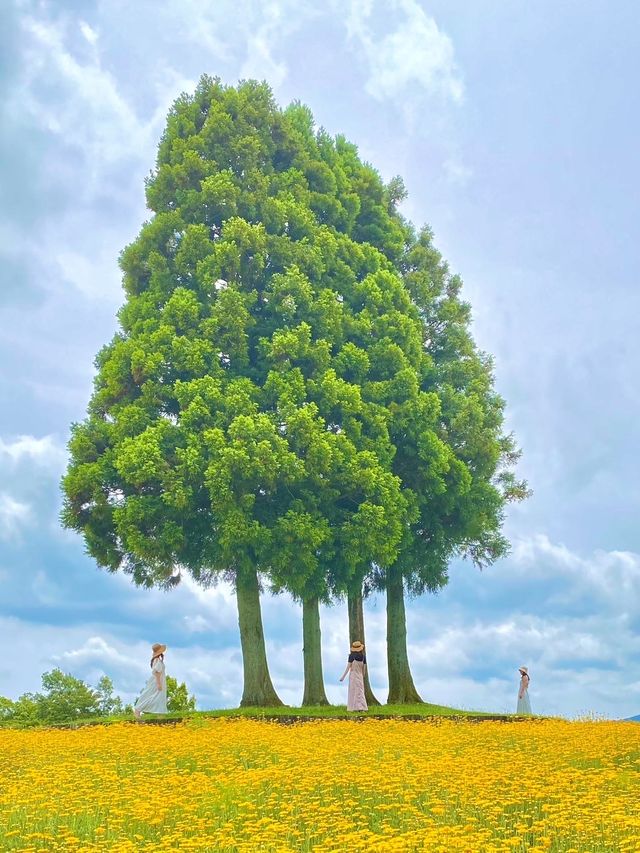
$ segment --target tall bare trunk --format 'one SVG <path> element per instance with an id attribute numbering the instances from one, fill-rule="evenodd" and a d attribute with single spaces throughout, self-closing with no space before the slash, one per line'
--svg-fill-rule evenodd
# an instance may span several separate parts
<path id="1" fill-rule="evenodd" d="M 349 592 L 347 600 L 348 608 L 349 630 L 350 642 L 358 640 L 366 646 L 365 635 L 363 607 L 363 598 L 361 589 L 357 592 Z M 380 701 L 376 698 L 372 691 L 369 678 L 369 667 L 367 666 L 365 670 L 364 682 L 365 696 L 368 705 L 381 705 Z"/>
<path id="2" fill-rule="evenodd" d="M 318 597 L 314 597 L 303 601 L 303 651 L 304 673 L 304 690 L 302 706 L 326 705 L 330 704 L 324 689 L 321 648 L 321 634 Z"/>
<path id="3" fill-rule="evenodd" d="M 403 579 L 401 571 L 395 567 L 391 567 L 387 572 L 387 651 L 389 686 L 388 705 L 422 703 L 413 681 L 409 666 L 407 651 L 406 622 L 404 599 Z"/>
<path id="4" fill-rule="evenodd" d="M 244 685 L 241 706 L 258 707 L 270 707 L 283 705 L 275 690 L 270 677 L 267 661 L 261 613 L 259 584 L 256 570 L 252 568 L 244 568 L 236 571 L 236 592 L 244 674 Z"/>

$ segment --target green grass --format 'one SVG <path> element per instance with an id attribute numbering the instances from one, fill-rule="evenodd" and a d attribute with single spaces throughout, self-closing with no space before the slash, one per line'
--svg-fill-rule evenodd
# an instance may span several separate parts
<path id="1" fill-rule="evenodd" d="M 145 715 L 142 723 L 166 723 L 188 721 L 195 723 L 211 718 L 226 718 L 243 717 L 267 720 L 281 719 L 288 722 L 318 719 L 356 719 L 388 717 L 419 719 L 446 718 L 476 720 L 500 720 L 517 719 L 516 715 L 499 714 L 462 709 L 428 703 L 409 705 L 389 705 L 371 706 L 368 712 L 348 712 L 345 705 L 314 706 L 306 707 L 285 706 L 271 707 L 243 707 L 228 709 L 217 709 L 161 715 Z M 41 726 L 72 727 L 88 725 L 109 724 L 126 721 L 133 721 L 133 714 L 122 714 L 105 717 L 95 717 L 79 719 L 62 723 L 35 724 Z M 10 721 L 2 721 L 0 727 L 18 728 L 33 727 Z"/>
<path id="2" fill-rule="evenodd" d="M 422 717 L 445 716 L 449 717 L 468 716 L 495 716 L 481 712 L 476 712 L 428 703 L 410 705 L 389 705 L 371 706 L 368 712 L 348 712 L 345 705 L 314 706 L 304 707 L 283 706 L 268 708 L 246 707 L 209 711 L 197 712 L 191 716 L 226 717 L 244 716 L 262 718 L 292 717 L 328 719 L 346 717 L 374 717 L 383 716 Z"/>

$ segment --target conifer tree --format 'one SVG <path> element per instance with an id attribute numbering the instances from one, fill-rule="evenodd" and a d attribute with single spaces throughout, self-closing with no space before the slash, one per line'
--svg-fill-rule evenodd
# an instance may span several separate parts
<path id="1" fill-rule="evenodd" d="M 83 533 L 89 553 L 107 570 L 128 572 L 137 585 L 173 587 L 186 572 L 204 586 L 224 577 L 235 587 L 244 667 L 243 705 L 278 705 L 267 663 L 260 605 L 261 584 L 290 592 L 303 608 L 305 703 L 325 703 L 320 648 L 319 603 L 347 593 L 361 610 L 362 582 L 367 578 L 388 590 L 390 683 L 397 701 L 410 701 L 403 590 L 435 589 L 445 581 L 449 556 L 466 549 L 481 562 L 505 550 L 499 529 L 505 492 L 495 478 L 514 447 L 502 434 L 502 403 L 493 390 L 490 365 L 475 349 L 468 331 L 468 311 L 425 233 L 417 236 L 395 209 L 404 192 L 399 178 L 385 186 L 373 168 L 361 162 L 354 145 L 316 129 L 310 111 L 297 103 L 280 111 L 266 85 L 248 81 L 234 88 L 204 76 L 193 95 L 180 97 L 172 108 L 146 192 L 152 217 L 121 257 L 126 300 L 119 314 L 120 330 L 97 356 L 95 388 L 85 421 L 72 427 L 69 468 L 64 481 L 64 524 Z"/>

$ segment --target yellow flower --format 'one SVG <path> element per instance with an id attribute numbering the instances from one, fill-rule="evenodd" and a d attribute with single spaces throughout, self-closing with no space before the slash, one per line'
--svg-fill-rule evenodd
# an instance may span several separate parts
<path id="1" fill-rule="evenodd" d="M 240 719 L 199 721 L 198 726 L 149 727 L 124 724 L 67 731 L 0 729 L 0 753 L 4 758 L 0 805 L 0 851 L 115 851 L 119 853 L 194 851 L 293 853 L 297 851 L 384 853 L 483 851 L 490 853 L 563 851 L 636 851 L 639 830 L 640 726 L 598 722 L 529 721 L 522 723 L 411 723 L 398 720 L 369 720 L 356 726 L 350 721 L 325 721 L 289 726 Z"/>

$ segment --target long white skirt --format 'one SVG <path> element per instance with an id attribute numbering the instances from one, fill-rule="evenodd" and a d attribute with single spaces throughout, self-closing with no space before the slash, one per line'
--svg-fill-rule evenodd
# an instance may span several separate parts
<path id="1" fill-rule="evenodd" d="M 156 669 L 156 664 L 154 664 L 154 671 L 161 673 L 162 690 L 158 691 L 156 678 L 154 674 L 149 678 L 142 692 L 136 701 L 134 708 L 137 712 L 141 713 L 145 712 L 163 714 L 167 713 L 167 696 L 166 681 L 163 662 L 159 662 L 160 666 Z"/>
<path id="2" fill-rule="evenodd" d="M 519 696 L 518 698 L 517 709 L 516 713 L 519 714 L 528 715 L 532 714 L 532 713 L 528 691 L 526 688 L 521 699 Z"/>

